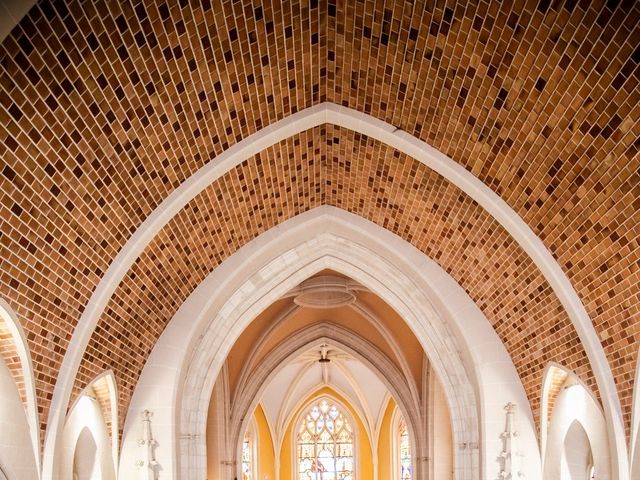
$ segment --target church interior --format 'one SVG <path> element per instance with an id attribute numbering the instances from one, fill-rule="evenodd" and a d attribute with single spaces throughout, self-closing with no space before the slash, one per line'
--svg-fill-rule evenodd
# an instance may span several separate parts
<path id="1" fill-rule="evenodd" d="M 608 0 L 1 0 L 0 9 L 0 480 L 640 480 L 640 1 Z"/>

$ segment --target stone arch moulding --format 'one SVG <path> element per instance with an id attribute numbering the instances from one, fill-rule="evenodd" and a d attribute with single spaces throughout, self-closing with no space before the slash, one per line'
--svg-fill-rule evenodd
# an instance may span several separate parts
<path id="1" fill-rule="evenodd" d="M 420 445 L 420 439 L 416 435 L 420 430 L 420 406 L 415 401 L 400 371 L 372 344 L 340 326 L 316 325 L 291 337 L 267 355 L 245 384 L 246 388 L 239 391 L 231 416 L 232 439 L 237 447 L 248 420 L 248 414 L 254 410 L 262 393 L 272 378 L 292 359 L 317 344 L 326 342 L 336 346 L 363 363 L 376 374 L 394 396 L 408 423 L 414 444 Z M 365 414 L 361 412 L 362 420 L 372 445 L 375 439 Z M 286 418 L 282 424 L 287 425 L 291 418 Z M 290 413 L 297 409 L 292 408 Z"/>
<path id="2" fill-rule="evenodd" d="M 375 312 L 373 312 L 357 300 L 349 307 L 375 325 L 387 340 L 391 349 L 399 361 L 401 373 L 407 378 L 411 378 L 410 368 L 397 341 L 396 341 L 388 328 Z M 256 356 L 259 351 L 263 350 L 265 343 L 270 337 L 271 333 L 279 326 L 298 312 L 301 307 L 294 305 L 285 311 L 277 314 L 275 321 L 261 334 L 255 343 L 240 374 L 237 384 L 242 385 L 246 384 L 250 375 L 254 372 L 249 366 L 254 364 Z M 410 389 L 415 404 L 419 404 L 420 400 L 420 394 L 414 384 L 410 382 Z"/>
<path id="3" fill-rule="evenodd" d="M 308 368 L 302 368 L 286 393 L 282 403 L 282 407 L 275 422 L 276 427 L 273 431 L 274 445 L 277 449 L 281 448 L 285 428 L 289 419 L 289 415 L 301 398 L 307 398 L 318 389 L 324 387 L 325 385 L 316 384 L 308 388 L 306 392 L 296 391 L 296 388 L 304 375 L 308 373 Z M 369 438 L 372 438 L 372 433 L 367 422 L 367 412 L 360 396 L 353 396 L 343 389 L 336 385 L 331 385 L 330 388 L 337 392 L 341 396 L 349 400 L 352 407 L 357 410 L 359 415 L 363 420 Z M 350 387 L 355 388 L 352 382 Z"/>
<path id="4" fill-rule="evenodd" d="M 630 478 L 633 480 L 640 478 L 640 356 L 639 354 L 636 368 L 633 398 L 633 402 L 630 440 Z"/>
<path id="5" fill-rule="evenodd" d="M 257 315 L 285 293 L 312 275 L 328 268 L 348 276 L 364 285 L 384 300 L 407 321 L 432 361 L 445 387 L 452 410 L 455 440 L 466 447 L 456 457 L 456 468 L 460 479 L 475 478 L 473 466 L 478 464 L 479 422 L 477 408 L 476 384 L 469 378 L 468 369 L 472 368 L 461 359 L 457 338 L 435 311 L 421 289 L 397 267 L 397 263 L 342 237 L 322 233 L 275 258 L 244 281 L 219 309 L 210 311 L 207 317 L 210 321 L 192 344 L 184 369 L 186 376 L 176 412 L 180 434 L 191 439 L 178 453 L 182 478 L 201 477 L 206 467 L 206 460 L 193 452 L 202 451 L 206 424 L 202 420 L 207 411 L 210 396 L 218 371 L 236 340 Z"/>
<path id="6" fill-rule="evenodd" d="M 185 478 L 196 478 L 205 461 L 202 436 L 212 383 L 237 337 L 260 311 L 291 288 L 318 271 L 329 268 L 350 276 L 377 294 L 407 320 L 432 362 L 443 383 L 452 415 L 452 423 L 457 426 L 458 458 L 458 479 L 479 478 L 481 469 L 486 477 L 499 475 L 496 459 L 502 447 L 500 434 L 504 426 L 503 407 L 509 400 L 521 406 L 521 441 L 529 457 L 527 479 L 540 478 L 540 462 L 534 423 L 523 387 L 507 352 L 487 319 L 459 285 L 434 262 L 410 244 L 388 231 L 362 218 L 336 208 L 324 206 L 299 215 L 264 233 L 229 257 L 197 287 L 179 309 L 159 339 L 146 364 L 133 396 L 124 429 L 120 471 L 122 475 L 133 475 L 136 456 L 135 412 L 151 408 L 158 425 L 159 457 L 165 459 L 163 470 Z M 471 448 L 477 442 L 487 445 L 483 451 Z"/>
<path id="7" fill-rule="evenodd" d="M 549 397 L 554 371 L 560 371 L 573 381 L 579 384 L 589 396 L 592 400 L 594 404 L 598 406 L 601 414 L 604 414 L 602 407 L 598 399 L 594 393 L 582 380 L 579 376 L 564 366 L 556 362 L 549 362 L 545 368 L 543 375 L 543 380 L 541 392 L 540 413 L 540 440 L 542 461 L 544 466 L 546 451 L 546 445 L 550 420 L 549 415 L 553 413 L 553 408 L 550 409 L 549 401 Z"/>
<path id="8" fill-rule="evenodd" d="M 549 283 L 568 314 L 579 336 L 590 361 L 603 402 L 609 431 L 609 441 L 612 451 L 616 452 L 616 471 L 622 480 L 628 475 L 628 464 L 626 440 L 621 408 L 611 370 L 600 342 L 586 310 L 566 275 L 542 242 L 519 216 L 502 199 L 480 180 L 454 161 L 419 139 L 371 116 L 349 108 L 330 103 L 323 103 L 291 115 L 270 125 L 232 146 L 185 181 L 154 210 L 134 233 L 111 263 L 93 294 L 80 318 L 63 361 L 55 387 L 48 418 L 43 463 L 44 475 L 52 475 L 55 453 L 59 443 L 61 430 L 76 374 L 85 349 L 107 303 L 130 267 L 161 228 L 193 198 L 213 181 L 238 164 L 269 146 L 302 131 L 327 123 L 350 129 L 380 141 L 418 160 L 450 181 L 476 201 L 505 228 L 532 259 Z"/>
<path id="9" fill-rule="evenodd" d="M 103 480 L 116 480 L 115 468 L 109 446 L 108 433 L 103 422 L 102 411 L 96 398 L 83 393 L 70 411 L 65 424 L 63 451 L 60 461 L 55 465 L 58 469 L 58 476 L 65 479 L 72 478 L 77 453 L 87 452 L 82 448 L 78 449 L 79 442 L 89 441 L 93 443 L 95 455 L 90 464 L 84 462 L 86 474 L 91 472 L 91 478 L 99 478 Z"/>
<path id="10" fill-rule="evenodd" d="M 40 457 L 40 432 L 37 409 L 37 399 L 36 395 L 32 361 L 29 349 L 24 332 L 15 313 L 9 304 L 4 300 L 0 298 L 0 320 L 4 321 L 12 336 L 14 344 L 20 360 L 24 385 L 26 396 L 25 412 L 28 424 L 36 467 L 39 473 L 41 468 Z"/>

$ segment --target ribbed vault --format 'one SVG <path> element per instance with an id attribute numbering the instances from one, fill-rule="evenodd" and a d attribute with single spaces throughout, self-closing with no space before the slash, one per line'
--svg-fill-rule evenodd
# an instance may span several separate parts
<path id="1" fill-rule="evenodd" d="M 638 347 L 640 304 L 640 155 L 640 48 L 640 5 L 636 2 L 486 2 L 341 2 L 312 0 L 259 6 L 247 1 L 227 2 L 215 9 L 212 2 L 74 2 L 39 3 L 0 46 L 0 259 L 0 294 L 15 310 L 25 330 L 32 352 L 41 425 L 44 429 L 55 380 L 78 318 L 112 259 L 143 220 L 184 180 L 233 144 L 277 120 L 325 100 L 371 114 L 428 142 L 478 176 L 517 212 L 557 258 L 580 295 L 600 337 L 617 384 L 627 425 L 630 419 L 633 375 Z M 153 343 L 184 298 L 209 271 L 248 240 L 289 217 L 324 203 L 357 213 L 401 235 L 437 261 L 465 288 L 497 329 L 522 377 L 536 413 L 544 363 L 555 359 L 596 388 L 584 351 L 558 300 L 530 260 L 500 226 L 465 195 L 414 161 L 366 138 L 334 127 L 320 127 L 284 142 L 228 173 L 192 202 L 153 241 L 122 282 L 91 341 L 78 376 L 76 393 L 104 368 L 113 368 L 119 381 L 122 419 L 132 388 Z"/>

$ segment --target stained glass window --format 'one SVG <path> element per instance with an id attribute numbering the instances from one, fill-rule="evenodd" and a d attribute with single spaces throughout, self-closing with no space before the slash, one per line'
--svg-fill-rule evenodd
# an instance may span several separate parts
<path id="1" fill-rule="evenodd" d="M 326 399 L 322 399 L 310 407 L 302 419 L 298 431 L 297 444 L 298 471 L 300 480 L 354 480 L 354 436 L 352 427 L 338 406 Z"/>
<path id="2" fill-rule="evenodd" d="M 403 419 L 401 419 L 399 426 L 399 448 L 400 470 L 400 476 L 401 480 L 411 480 L 412 476 L 411 471 L 411 453 L 408 429 Z"/>
<path id="3" fill-rule="evenodd" d="M 253 480 L 253 448 L 251 435 L 251 431 L 250 432 L 249 428 L 243 439 L 242 454 L 242 480 Z"/>

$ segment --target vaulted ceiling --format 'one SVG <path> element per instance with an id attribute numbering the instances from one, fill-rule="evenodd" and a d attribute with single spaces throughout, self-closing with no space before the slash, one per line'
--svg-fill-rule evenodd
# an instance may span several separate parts
<path id="1" fill-rule="evenodd" d="M 259 402 L 270 425 L 275 444 L 279 445 L 294 414 L 308 396 L 329 387 L 344 397 L 359 415 L 371 439 L 375 438 L 390 399 L 412 413 L 410 419 L 421 426 L 420 413 L 434 392 L 426 393 L 430 387 L 441 389 L 440 385 L 418 340 L 403 319 L 379 297 L 363 286 L 330 270 L 324 270 L 303 283 L 260 313 L 243 332 L 231 349 L 220 375 L 224 375 L 223 383 L 229 391 L 230 419 L 247 418 L 249 406 Z M 300 348 L 297 342 L 290 343 L 292 338 L 298 338 L 313 331 L 306 346 Z M 337 336 L 343 343 L 314 335 L 320 332 L 340 332 Z M 364 361 L 358 355 L 372 356 Z M 329 361 L 319 362 L 320 357 Z"/>
<path id="2" fill-rule="evenodd" d="M 636 2 L 411 2 L 407 1 L 203 2 L 39 2 L 0 45 L 0 295 L 15 309 L 25 329 L 33 357 L 41 425 L 44 429 L 55 381 L 75 327 L 101 277 L 124 244 L 155 208 L 188 177 L 234 144 L 274 122 L 320 102 L 336 103 L 374 116 L 429 143 L 477 176 L 525 220 L 562 266 L 585 305 L 610 363 L 628 426 L 640 328 L 640 83 L 640 4 Z M 76 381 L 76 394 L 106 367 L 114 369 L 119 387 L 121 420 L 144 362 L 167 322 L 197 284 L 222 261 L 248 241 L 290 217 L 325 203 L 346 209 L 391 230 L 433 258 L 462 285 L 492 323 L 514 361 L 537 416 L 544 365 L 553 360 L 571 369 L 596 391 L 594 377 L 578 335 L 541 272 L 507 232 L 470 197 L 419 162 L 379 142 L 341 127 L 325 125 L 297 134 L 251 158 L 210 185 L 163 228 L 131 268 L 113 296 L 89 344 Z"/>

